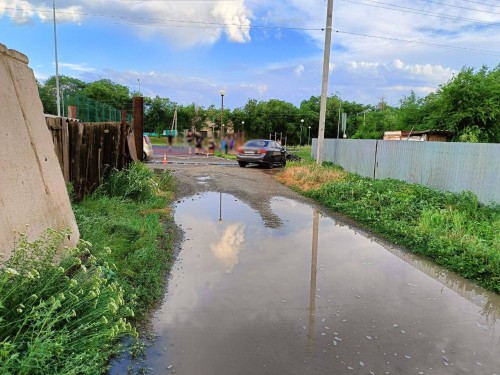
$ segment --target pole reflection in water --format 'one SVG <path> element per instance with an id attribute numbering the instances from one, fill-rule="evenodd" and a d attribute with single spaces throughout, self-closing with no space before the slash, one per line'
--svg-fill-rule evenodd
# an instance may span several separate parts
<path id="1" fill-rule="evenodd" d="M 309 307 L 309 318 L 308 341 L 308 351 L 311 352 L 313 347 L 314 341 L 315 312 L 316 293 L 317 265 L 318 239 L 319 215 L 318 209 L 313 209 L 313 228 L 312 245 L 311 268 L 310 292 Z"/>
<path id="2" fill-rule="evenodd" d="M 219 218 L 218 222 L 221 223 L 223 222 L 222 215 L 222 192 L 220 192 L 219 199 Z"/>

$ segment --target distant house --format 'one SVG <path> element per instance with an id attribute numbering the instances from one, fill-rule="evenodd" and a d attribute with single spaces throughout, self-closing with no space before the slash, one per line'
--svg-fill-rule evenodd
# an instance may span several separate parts
<path id="1" fill-rule="evenodd" d="M 451 136 L 452 132 L 444 130 L 425 130 L 423 131 L 388 131 L 384 132 L 383 140 L 398 140 L 421 141 L 428 141 L 447 142 Z"/>

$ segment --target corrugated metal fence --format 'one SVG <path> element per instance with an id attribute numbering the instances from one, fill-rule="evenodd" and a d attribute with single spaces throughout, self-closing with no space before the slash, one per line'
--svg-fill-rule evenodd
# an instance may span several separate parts
<path id="1" fill-rule="evenodd" d="M 442 191 L 459 192 L 468 190 L 474 192 L 480 201 L 487 204 L 491 202 L 500 203 L 500 144 L 485 144 L 399 141 L 324 139 L 324 147 L 323 160 L 332 162 L 351 172 L 367 177 L 383 179 L 392 178 L 423 185 Z M 316 156 L 317 139 L 313 139 L 312 156 Z"/>

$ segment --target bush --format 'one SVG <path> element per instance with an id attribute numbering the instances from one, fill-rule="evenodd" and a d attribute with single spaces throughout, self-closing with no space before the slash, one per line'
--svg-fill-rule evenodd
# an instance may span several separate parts
<path id="1" fill-rule="evenodd" d="M 168 173 L 158 174 L 155 179 L 153 171 L 141 163 L 132 163 L 129 168 L 121 171 L 113 170 L 108 177 L 98 188 L 93 195 L 97 196 L 118 197 L 142 202 L 156 198 L 159 192 L 167 186 L 172 184 L 173 177 Z"/>
<path id="2" fill-rule="evenodd" d="M 55 259 L 56 250 L 61 248 L 65 234 L 48 230 L 39 240 L 28 242 L 26 235 L 21 235 L 20 239 L 13 255 L 0 270 L 0 374 L 77 374 L 94 373 L 106 369 L 108 360 L 118 349 L 117 343 L 123 336 L 135 333 L 125 317 L 134 315 L 132 311 L 124 306 L 123 289 L 115 282 L 113 266 L 101 262 L 90 253 L 90 244 L 84 241 L 80 242 L 76 248 L 66 249 L 64 258 L 58 265 Z"/>

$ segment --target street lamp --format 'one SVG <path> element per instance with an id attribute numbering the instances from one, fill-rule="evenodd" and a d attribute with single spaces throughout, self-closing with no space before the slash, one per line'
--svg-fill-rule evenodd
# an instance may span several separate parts
<path id="1" fill-rule="evenodd" d="M 55 0 L 53 0 L 53 19 L 54 39 L 55 53 L 56 81 L 56 97 L 57 115 L 59 116 L 61 115 L 60 100 L 60 92 L 59 77 L 58 60 L 57 39 L 56 21 L 56 17 Z"/>
<path id="2" fill-rule="evenodd" d="M 299 120 L 301 121 L 300 134 L 299 146 L 301 146 L 302 132 L 303 125 L 304 123 L 304 119 Z"/>
<path id="3" fill-rule="evenodd" d="M 225 90 L 223 89 L 220 90 L 221 100 L 221 130 L 222 128 L 221 138 L 222 140 L 223 132 L 223 119 L 224 103 L 223 98 L 224 100 Z"/>
<path id="4" fill-rule="evenodd" d="M 310 143 L 310 136 L 311 126 L 309 126 L 308 129 L 309 129 L 308 138 L 308 146 Z"/>

